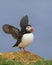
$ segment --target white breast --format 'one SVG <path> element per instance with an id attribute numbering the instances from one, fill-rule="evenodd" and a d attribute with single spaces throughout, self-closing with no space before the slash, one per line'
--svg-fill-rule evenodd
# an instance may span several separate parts
<path id="1" fill-rule="evenodd" d="M 27 46 L 33 41 L 34 37 L 32 33 L 27 33 L 29 34 L 24 34 L 22 38 L 22 43 L 19 44 L 19 47 L 23 47 L 23 48 Z"/>

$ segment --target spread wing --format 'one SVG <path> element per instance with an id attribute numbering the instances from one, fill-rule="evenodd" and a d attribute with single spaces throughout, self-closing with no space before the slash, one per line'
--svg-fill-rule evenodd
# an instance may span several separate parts
<path id="1" fill-rule="evenodd" d="M 28 16 L 26 15 L 25 17 L 24 15 L 20 22 L 20 27 L 22 28 L 28 25 Z"/>
<path id="2" fill-rule="evenodd" d="M 11 34 L 15 39 L 19 39 L 21 36 L 21 34 L 18 28 L 16 28 L 13 26 L 6 24 L 4 24 L 3 27 L 4 32 L 8 34 Z"/>

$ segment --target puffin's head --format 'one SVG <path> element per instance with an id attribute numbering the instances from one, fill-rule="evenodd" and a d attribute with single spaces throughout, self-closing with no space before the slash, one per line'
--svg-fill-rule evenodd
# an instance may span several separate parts
<path id="1" fill-rule="evenodd" d="M 27 25 L 29 26 L 26 26 L 26 31 L 30 33 L 33 32 L 34 32 L 34 30 L 32 26 L 31 25 Z"/>

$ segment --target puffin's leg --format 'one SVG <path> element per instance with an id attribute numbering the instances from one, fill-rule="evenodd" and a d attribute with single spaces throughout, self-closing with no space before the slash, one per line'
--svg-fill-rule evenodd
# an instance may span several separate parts
<path id="1" fill-rule="evenodd" d="M 26 53 L 29 51 L 26 51 L 23 47 L 23 52 Z"/>
<path id="2" fill-rule="evenodd" d="M 22 47 L 19 47 L 20 51 L 21 53 L 22 51 Z"/>
<path id="3" fill-rule="evenodd" d="M 24 49 L 23 47 L 23 51 L 27 51 Z"/>

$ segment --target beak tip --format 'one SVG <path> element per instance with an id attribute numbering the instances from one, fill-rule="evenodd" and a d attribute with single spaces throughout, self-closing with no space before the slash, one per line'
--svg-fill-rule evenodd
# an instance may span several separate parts
<path id="1" fill-rule="evenodd" d="M 34 29 L 32 27 L 32 32 L 34 32 Z"/>

